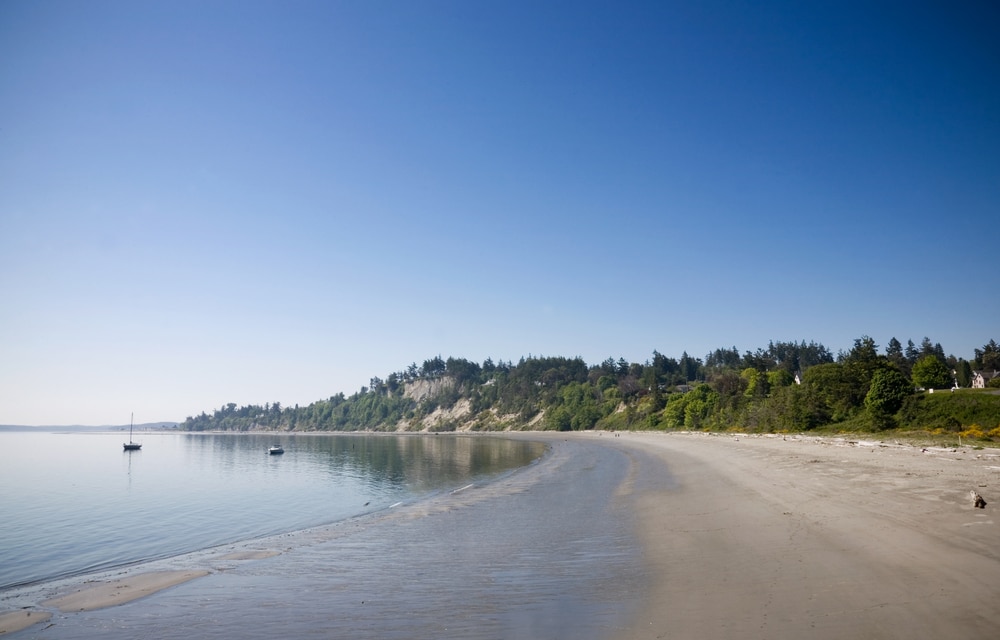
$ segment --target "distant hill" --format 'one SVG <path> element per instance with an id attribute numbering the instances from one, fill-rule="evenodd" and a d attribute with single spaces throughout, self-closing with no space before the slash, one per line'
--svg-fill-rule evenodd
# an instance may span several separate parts
<path id="1" fill-rule="evenodd" d="M 0 425 L 0 431 L 60 431 L 83 432 L 117 431 L 129 429 L 128 423 L 123 425 L 105 425 L 101 426 L 85 425 L 48 425 L 38 426 L 16 425 Z M 179 423 L 175 422 L 155 422 L 132 425 L 134 430 L 153 430 L 174 429 L 178 428 Z"/>
<path id="2" fill-rule="evenodd" d="M 836 355 L 817 343 L 770 343 L 767 349 L 741 355 L 735 350 L 717 350 L 703 360 L 684 353 L 679 360 L 656 353 L 643 364 L 610 359 L 589 367 L 580 357 L 523 357 L 518 363 L 488 360 L 481 364 L 458 358 L 434 358 L 383 378 L 372 378 L 369 386 L 348 397 L 341 393 L 305 406 L 284 407 L 279 403 L 241 406 L 231 402 L 209 414 L 187 417 L 179 429 L 193 431 L 344 431 L 433 432 L 456 431 L 633 429 L 783 432 L 830 428 L 843 431 L 922 430 L 957 433 L 969 439 L 1000 440 L 1000 398 L 989 389 L 948 388 L 967 379 L 973 363 L 942 354 L 936 344 L 928 346 L 925 356 L 913 348 L 908 355 L 890 347 L 883 356 L 870 338 L 864 337 L 849 351 Z M 946 372 L 942 379 L 929 384 L 921 369 Z M 984 358 L 987 348 L 977 352 L 976 365 Z"/>

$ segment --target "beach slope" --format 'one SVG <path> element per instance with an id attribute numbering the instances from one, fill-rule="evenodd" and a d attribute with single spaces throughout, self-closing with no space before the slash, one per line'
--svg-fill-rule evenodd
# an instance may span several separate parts
<path id="1" fill-rule="evenodd" d="M 838 438 L 756 437 L 726 435 L 642 433 L 603 439 L 631 453 L 635 464 L 632 485 L 623 499 L 630 501 L 638 519 L 649 589 L 639 616 L 618 638 L 909 638 L 995 638 L 1000 625 L 1000 535 L 991 503 L 984 509 L 975 509 L 969 493 L 974 489 L 990 502 L 1000 497 L 1000 458 L 991 450 L 930 448 Z M 670 482 L 642 482 L 668 469 Z"/>

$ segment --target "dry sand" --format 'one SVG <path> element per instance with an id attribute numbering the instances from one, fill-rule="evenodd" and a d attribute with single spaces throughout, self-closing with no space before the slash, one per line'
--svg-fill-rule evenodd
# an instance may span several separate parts
<path id="1" fill-rule="evenodd" d="M 624 499 L 634 501 L 652 588 L 639 616 L 621 638 L 983 638 L 1000 638 L 1000 533 L 993 510 L 1000 507 L 1000 457 L 997 450 L 948 449 L 832 439 L 646 433 L 605 439 L 632 452 L 637 480 L 649 455 L 664 461 L 674 479 L 670 486 L 640 486 L 636 479 Z M 976 490 L 989 502 L 985 509 L 974 509 L 969 491 Z"/>

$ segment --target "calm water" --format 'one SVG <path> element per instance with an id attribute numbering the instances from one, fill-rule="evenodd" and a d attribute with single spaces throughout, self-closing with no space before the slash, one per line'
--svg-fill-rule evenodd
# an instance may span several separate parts
<path id="1" fill-rule="evenodd" d="M 494 477 L 531 462 L 543 452 L 542 444 L 482 437 L 354 435 L 301 435 L 280 437 L 242 434 L 137 433 L 135 439 L 144 443 L 141 452 L 122 452 L 123 434 L 0 432 L 0 444 L 5 452 L 0 475 L 0 589 L 166 557 L 233 542 L 340 521 Z M 269 456 L 266 448 L 278 441 L 285 447 L 285 455 Z"/>

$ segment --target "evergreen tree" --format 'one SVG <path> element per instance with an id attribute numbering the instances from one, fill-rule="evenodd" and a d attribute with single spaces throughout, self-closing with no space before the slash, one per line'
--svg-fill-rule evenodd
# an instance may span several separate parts
<path id="1" fill-rule="evenodd" d="M 1000 346 L 992 339 L 981 349 L 975 349 L 975 369 L 989 371 L 1000 370 Z"/>

